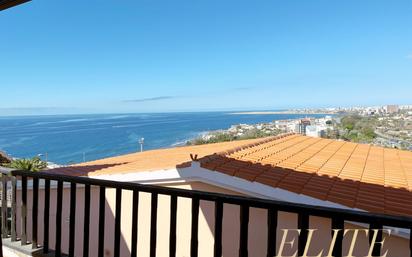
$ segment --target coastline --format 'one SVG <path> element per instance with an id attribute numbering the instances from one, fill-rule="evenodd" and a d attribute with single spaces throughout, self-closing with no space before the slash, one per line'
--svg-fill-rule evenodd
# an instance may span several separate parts
<path id="1" fill-rule="evenodd" d="M 237 112 L 227 113 L 230 115 L 263 115 L 282 114 L 294 114 L 311 115 L 332 115 L 333 113 L 315 112 L 305 112 L 287 111 L 254 111 L 252 112 Z"/>
<path id="2" fill-rule="evenodd" d="M 93 160 L 130 153 L 141 149 L 137 139 L 145 137 L 144 150 L 157 149 L 185 145 L 189 141 L 216 130 L 225 130 L 236 124 L 251 124 L 268 123 L 278 120 L 294 118 L 295 115 L 259 115 L 228 115 L 228 112 L 202 112 L 200 113 L 171 113 L 149 114 L 117 114 L 77 115 L 69 116 L 65 115 L 47 116 L 0 118 L 1 133 L 0 138 L 0 148 L 14 157 L 21 158 L 30 158 L 39 154 L 48 154 L 48 161 L 63 165 L 82 162 L 84 159 Z M 104 143 L 101 142 L 104 134 Z"/>

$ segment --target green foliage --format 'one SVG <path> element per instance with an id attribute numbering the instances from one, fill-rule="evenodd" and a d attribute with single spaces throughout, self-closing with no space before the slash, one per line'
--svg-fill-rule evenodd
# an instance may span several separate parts
<path id="1" fill-rule="evenodd" d="M 321 137 L 331 139 L 336 139 L 340 138 L 339 135 L 339 131 L 340 130 L 336 129 L 327 128 L 324 135 Z"/>
<path id="2" fill-rule="evenodd" d="M 196 138 L 192 140 L 187 142 L 187 145 L 197 145 L 213 143 L 225 142 L 238 140 L 251 139 L 260 138 L 264 137 L 277 135 L 281 133 L 281 131 L 280 130 L 270 131 L 270 133 L 266 133 L 265 131 L 255 128 L 253 129 L 248 130 L 241 135 L 235 135 L 224 131 L 212 132 L 208 134 L 209 136 L 207 139 L 203 137 Z"/>
<path id="3" fill-rule="evenodd" d="M 200 137 L 188 142 L 187 144 L 190 145 L 198 145 L 210 143 L 225 142 L 234 140 L 234 138 L 229 134 L 221 132 L 215 132 L 217 133 L 213 133 L 213 135 L 209 138 L 211 139 L 206 139 L 202 137 Z"/>
<path id="4" fill-rule="evenodd" d="M 11 168 L 12 168 L 20 170 L 23 170 L 36 172 L 44 169 L 47 168 L 47 163 L 43 161 L 38 157 L 34 157 L 30 159 L 18 159 L 14 160 L 10 163 L 5 166 Z"/>
<path id="5" fill-rule="evenodd" d="M 373 128 L 371 127 L 363 127 L 362 130 L 363 135 L 367 138 L 372 139 L 376 137 L 376 135 Z"/>
<path id="6" fill-rule="evenodd" d="M 345 129 L 346 129 L 350 131 L 354 129 L 356 124 L 363 118 L 357 115 L 348 115 L 350 116 L 346 116 L 341 119 L 341 126 Z"/>
<path id="7" fill-rule="evenodd" d="M 377 136 L 374 131 L 378 123 L 377 119 L 374 117 L 364 117 L 357 115 L 349 115 L 341 118 L 341 121 L 338 127 L 342 130 L 343 134 L 338 137 L 340 138 L 349 141 L 361 143 L 369 143 L 373 141 Z"/>

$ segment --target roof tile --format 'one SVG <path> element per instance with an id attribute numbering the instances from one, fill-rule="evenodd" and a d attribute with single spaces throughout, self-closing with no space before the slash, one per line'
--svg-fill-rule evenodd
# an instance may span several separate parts
<path id="1" fill-rule="evenodd" d="M 412 216 L 412 152 L 403 151 L 353 143 L 315 138 L 293 134 L 287 134 L 258 140 L 249 140 L 198 146 L 183 147 L 150 151 L 105 159 L 73 166 L 48 171 L 62 174 L 75 175 L 94 175 L 157 170 L 170 167 L 184 168 L 189 166 L 190 162 L 189 153 L 198 154 L 201 167 L 269 186 L 278 188 L 355 208 L 363 209 L 368 211 L 388 214 Z"/>
<path id="2" fill-rule="evenodd" d="M 238 170 L 231 169 L 222 171 L 248 180 L 283 189 L 300 194 L 304 194 L 312 197 L 337 203 L 350 207 L 362 209 L 374 212 L 397 214 L 412 216 L 412 157 L 412 153 L 404 151 L 354 143 L 315 138 L 297 135 L 289 135 L 282 137 L 272 138 L 264 142 L 255 144 L 245 148 L 240 147 L 235 152 L 225 157 L 250 164 L 246 169 Z M 225 164 L 220 164 L 221 168 L 226 169 Z M 243 166 L 239 164 L 235 166 Z"/>

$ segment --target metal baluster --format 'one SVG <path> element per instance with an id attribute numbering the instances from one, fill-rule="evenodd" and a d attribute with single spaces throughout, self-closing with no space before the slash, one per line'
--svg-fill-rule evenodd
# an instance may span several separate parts
<path id="1" fill-rule="evenodd" d="M 21 245 L 26 245 L 27 243 L 27 177 L 23 176 L 22 179 L 22 188 L 21 207 Z"/>
<path id="2" fill-rule="evenodd" d="M 106 188 L 103 186 L 100 187 L 99 200 L 99 232 L 98 241 L 98 256 L 100 257 L 104 257 L 104 241 L 105 223 L 105 203 L 106 199 L 105 196 L 105 192 Z"/>
<path id="3" fill-rule="evenodd" d="M 135 190 L 133 190 L 133 197 L 132 216 L 132 236 L 131 245 L 132 243 L 131 250 L 131 257 L 137 257 L 137 253 L 138 233 L 138 216 L 139 196 L 139 191 Z"/>
<path id="4" fill-rule="evenodd" d="M 85 197 L 84 216 L 84 223 L 83 242 L 83 257 L 88 257 L 89 255 L 89 239 L 90 219 L 90 200 L 91 196 L 90 189 L 90 185 L 85 185 Z"/>
<path id="5" fill-rule="evenodd" d="M 1 176 L 2 184 L 2 194 L 1 219 L 2 234 L 2 238 L 7 238 L 9 234 L 7 220 L 8 213 L 7 212 L 7 185 L 8 177 L 6 174 L 2 174 Z"/>
<path id="6" fill-rule="evenodd" d="M 337 235 L 337 236 L 333 251 L 333 256 L 336 257 L 342 257 L 343 241 L 343 234 L 344 224 L 344 220 L 340 218 L 333 218 L 332 221 L 332 229 L 337 229 L 341 230 Z M 333 233 L 332 234 L 333 236 Z"/>
<path id="7" fill-rule="evenodd" d="M 77 187 L 76 183 L 71 182 L 70 195 L 70 208 L 69 227 L 69 256 L 72 257 L 74 256 L 75 244 L 75 229 L 76 209 L 76 191 Z"/>
<path id="8" fill-rule="evenodd" d="M 11 241 L 14 242 L 17 240 L 16 225 L 16 221 L 17 201 L 16 192 L 17 184 L 17 180 L 15 176 L 12 176 L 11 179 L 12 188 L 11 197 Z"/>
<path id="9" fill-rule="evenodd" d="M 115 212 L 115 219 L 114 242 L 114 257 L 120 257 L 120 248 L 121 228 L 121 205 L 122 193 L 122 189 L 120 188 L 116 188 L 116 193 Z"/>
<path id="10" fill-rule="evenodd" d="M 58 181 L 57 193 L 57 197 L 56 218 L 56 236 L 55 251 L 55 255 L 59 257 L 60 257 L 62 253 L 61 251 L 62 223 L 62 212 L 63 192 L 63 181 Z"/>
<path id="11" fill-rule="evenodd" d="M 171 196 L 170 211 L 170 229 L 169 248 L 169 257 L 175 257 L 176 255 L 176 236 L 177 216 L 177 196 L 173 195 Z"/>
<path id="12" fill-rule="evenodd" d="M 157 230 L 157 212 L 158 194 L 156 193 L 152 193 L 151 197 L 151 218 L 150 237 L 150 257 L 155 257 L 156 255 L 156 250 Z"/>
<path id="13" fill-rule="evenodd" d="M 380 224 L 372 223 L 371 225 L 370 223 L 369 239 L 369 243 L 371 243 L 375 232 L 372 230 L 378 230 L 376 241 L 377 242 L 381 242 L 383 237 L 383 231 L 382 233 L 383 226 Z M 372 256 L 381 256 L 380 251 L 381 253 L 381 245 L 379 244 L 375 244 L 372 252 Z"/>
<path id="14" fill-rule="evenodd" d="M 276 210 L 274 208 L 270 208 L 269 210 L 268 208 L 267 219 L 268 229 L 267 234 L 268 232 L 267 239 L 267 257 L 274 257 L 276 254 L 276 250 L 277 224 L 278 215 Z"/>
<path id="15" fill-rule="evenodd" d="M 223 213 L 223 202 L 219 200 L 215 202 L 215 228 L 214 232 L 215 236 L 214 249 L 214 257 L 221 257 L 222 255 L 222 233 Z"/>
<path id="16" fill-rule="evenodd" d="M 299 235 L 298 242 L 298 254 L 299 256 L 303 255 L 304 251 L 307 242 L 309 223 L 309 215 L 306 213 L 299 213 L 298 216 L 298 229 L 300 229 L 301 230 Z"/>
<path id="17" fill-rule="evenodd" d="M 43 249 L 43 253 L 47 254 L 49 251 L 49 225 L 50 205 L 50 180 L 46 179 L 45 181 L 45 185 L 44 212 L 44 230 Z"/>
<path id="18" fill-rule="evenodd" d="M 195 197 L 196 198 L 192 198 L 192 217 L 191 236 L 191 257 L 197 257 L 198 255 L 198 231 L 199 211 L 199 198 Z"/>
<path id="19" fill-rule="evenodd" d="M 410 234 L 409 243 L 410 257 L 412 257 L 412 228 L 410 229 L 409 230 Z"/>
<path id="20" fill-rule="evenodd" d="M 248 255 L 248 235 L 249 215 L 249 206 L 244 205 L 240 205 L 240 232 L 239 251 L 239 257 L 247 257 Z"/>
<path id="21" fill-rule="evenodd" d="M 38 246 L 38 197 L 39 179 L 37 178 L 33 178 L 33 187 L 32 204 L 33 202 L 32 211 L 32 249 L 36 249 Z"/>

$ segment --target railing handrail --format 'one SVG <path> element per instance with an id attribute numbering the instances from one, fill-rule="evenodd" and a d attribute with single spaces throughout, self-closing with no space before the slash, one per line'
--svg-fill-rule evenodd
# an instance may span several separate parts
<path id="1" fill-rule="evenodd" d="M 341 217 L 345 219 L 343 220 L 364 223 L 377 222 L 385 226 L 399 227 L 412 229 L 412 218 L 404 216 L 397 216 L 351 210 L 328 207 L 308 205 L 268 199 L 264 199 L 245 196 L 240 196 L 209 192 L 165 187 L 153 185 L 146 185 L 133 182 L 127 182 L 107 180 L 86 177 L 72 176 L 40 172 L 31 172 L 19 170 L 15 170 L 11 172 L 11 176 L 19 176 L 50 180 L 94 186 L 101 186 L 111 188 L 129 190 L 136 190 L 149 193 L 156 193 L 164 195 L 170 195 L 187 198 L 196 198 L 207 201 L 220 201 L 227 204 L 244 205 L 251 207 L 268 209 L 273 208 L 279 211 L 298 213 L 310 213 L 311 216 L 315 216 L 328 218 L 335 217 Z"/>

